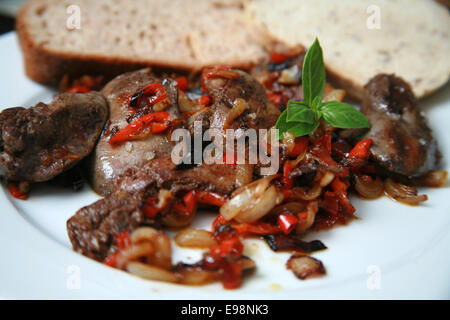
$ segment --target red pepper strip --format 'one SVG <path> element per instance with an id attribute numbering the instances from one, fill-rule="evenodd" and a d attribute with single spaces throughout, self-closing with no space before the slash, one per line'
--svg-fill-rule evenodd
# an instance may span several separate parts
<path id="1" fill-rule="evenodd" d="M 183 198 L 183 202 L 178 202 L 174 205 L 172 209 L 179 214 L 185 216 L 189 216 L 194 213 L 197 207 L 194 191 L 190 191 L 190 192 L 186 194 Z"/>
<path id="2" fill-rule="evenodd" d="M 268 93 L 267 96 L 270 101 L 277 106 L 280 106 L 282 101 L 282 97 L 281 94 L 273 93 Z"/>
<path id="3" fill-rule="evenodd" d="M 339 203 L 341 206 L 344 213 L 349 214 L 353 214 L 355 211 L 355 209 L 351 203 L 348 197 L 347 192 L 349 185 L 344 182 L 340 179 L 336 178 L 332 181 L 331 186 L 334 192 L 338 198 Z"/>
<path id="4" fill-rule="evenodd" d="M 27 200 L 28 197 L 26 193 L 21 192 L 18 186 L 15 182 L 9 182 L 8 185 L 8 190 L 11 195 L 12 196 L 17 199 L 23 200 Z"/>
<path id="5" fill-rule="evenodd" d="M 342 211 L 346 214 L 353 214 L 356 210 L 352 204 L 351 203 L 349 198 L 348 197 L 346 192 L 344 193 L 339 193 L 337 194 L 339 198 L 339 204 L 341 205 L 342 209 Z"/>
<path id="6" fill-rule="evenodd" d="M 231 261 L 226 261 L 222 266 L 223 271 L 222 282 L 224 288 L 227 289 L 235 289 L 240 287 L 241 286 L 242 278 L 242 267 L 239 263 Z"/>
<path id="7" fill-rule="evenodd" d="M 128 231 L 124 231 L 116 235 L 115 240 L 118 250 L 106 257 L 103 262 L 105 264 L 112 267 L 115 267 L 117 263 L 117 258 L 120 251 L 125 249 L 131 246 L 131 241 L 130 236 Z"/>
<path id="8" fill-rule="evenodd" d="M 221 225 L 228 223 L 228 221 L 220 214 L 219 213 L 212 223 L 212 230 L 216 230 L 216 225 L 219 224 L 223 224 Z"/>
<path id="9" fill-rule="evenodd" d="M 288 189 L 292 188 L 293 184 L 293 180 L 289 176 L 292 169 L 294 168 L 291 162 L 290 160 L 286 161 L 283 167 L 283 173 L 282 182 L 286 185 L 284 186 Z"/>
<path id="10" fill-rule="evenodd" d="M 338 214 L 339 210 L 339 197 L 334 192 L 326 191 L 323 198 L 321 202 L 321 208 L 333 215 L 334 215 Z"/>
<path id="11" fill-rule="evenodd" d="M 130 140 L 134 136 L 140 133 L 149 126 L 151 126 L 151 132 L 156 133 L 160 132 L 168 128 L 173 119 L 169 113 L 165 112 L 156 112 L 147 114 L 135 120 L 117 132 L 110 138 L 109 143 L 112 144 L 116 144 L 124 142 Z M 153 126 L 155 122 L 163 126 L 157 125 Z"/>
<path id="12" fill-rule="evenodd" d="M 281 63 L 285 61 L 290 57 L 286 55 L 275 51 L 273 51 L 270 56 L 270 61 L 276 64 L 277 64 Z"/>
<path id="13" fill-rule="evenodd" d="M 291 197 L 292 193 L 292 189 L 286 188 L 285 188 L 282 190 L 284 197 L 285 202 L 287 200 Z"/>
<path id="14" fill-rule="evenodd" d="M 220 207 L 227 201 L 226 197 L 217 193 L 207 191 L 199 190 L 195 190 L 194 192 L 196 201 L 199 203 L 212 205 Z"/>
<path id="15" fill-rule="evenodd" d="M 348 188 L 348 185 L 342 181 L 342 180 L 337 177 L 332 181 L 331 185 L 331 189 L 332 188 L 334 192 L 346 192 Z"/>
<path id="16" fill-rule="evenodd" d="M 233 155 L 234 158 L 232 163 L 230 163 L 227 161 L 228 157 L 228 154 L 224 153 L 226 154 L 223 154 L 223 163 L 228 165 L 231 166 L 236 167 L 237 163 L 237 156 L 235 155 Z"/>
<path id="17" fill-rule="evenodd" d="M 196 202 L 196 198 L 194 192 L 195 191 L 190 191 L 190 192 L 186 194 L 183 198 L 183 201 L 188 212 L 191 214 L 195 211 L 197 206 Z"/>
<path id="18" fill-rule="evenodd" d="M 209 74 L 214 71 L 226 71 L 230 70 L 230 67 L 228 66 L 215 66 L 213 67 L 207 67 L 203 69 L 201 77 L 201 88 L 204 92 L 208 91 L 204 83 L 205 79 L 209 78 L 210 77 Z"/>
<path id="19" fill-rule="evenodd" d="M 338 165 L 331 157 L 331 135 L 328 131 L 324 136 L 316 141 L 311 151 L 317 158 L 320 161 L 327 165 L 334 166 L 338 166 Z"/>
<path id="20" fill-rule="evenodd" d="M 131 241 L 129 231 L 125 231 L 120 233 L 115 237 L 117 246 L 120 250 L 122 250 L 131 246 Z"/>
<path id="21" fill-rule="evenodd" d="M 188 89 L 188 81 L 186 77 L 182 76 L 175 79 L 175 80 L 177 83 L 178 89 L 182 90 L 183 91 L 187 91 Z"/>
<path id="22" fill-rule="evenodd" d="M 209 94 L 205 95 L 203 95 L 198 99 L 198 103 L 199 105 L 208 106 L 211 102 L 211 98 Z"/>
<path id="23" fill-rule="evenodd" d="M 80 85 L 75 85 L 65 91 L 68 93 L 87 93 L 91 91 L 90 89 L 84 86 Z"/>
<path id="24" fill-rule="evenodd" d="M 278 217 L 278 223 L 280 226 L 283 232 L 283 233 L 288 234 L 293 230 L 299 221 L 300 220 L 296 217 L 292 215 L 288 214 L 280 214 Z"/>
<path id="25" fill-rule="evenodd" d="M 369 151 L 370 147 L 374 140 L 370 139 L 366 139 L 357 143 L 354 148 L 350 151 L 348 156 L 350 157 L 354 157 L 363 159 L 367 159 L 370 155 Z"/>
<path id="26" fill-rule="evenodd" d="M 150 96 L 149 102 L 152 106 L 153 105 L 159 102 L 168 97 L 168 95 L 161 83 L 156 82 L 145 86 L 144 88 L 135 94 L 130 98 L 129 105 L 132 107 L 138 107 L 143 96 L 147 96 L 148 97 Z"/>
<path id="27" fill-rule="evenodd" d="M 234 237 L 230 238 L 227 238 L 222 241 L 217 245 L 211 248 L 211 254 L 216 257 L 221 257 L 228 254 L 230 255 L 239 256 L 242 254 L 243 250 L 243 245 L 239 238 L 240 237 Z"/>
<path id="28" fill-rule="evenodd" d="M 276 234 L 281 233 L 282 230 L 277 226 L 272 225 L 268 223 L 260 221 L 257 221 L 253 223 L 244 223 L 233 225 L 233 228 L 237 230 L 239 234 L 250 234 L 261 235 Z"/>
<path id="29" fill-rule="evenodd" d="M 142 209 L 143 211 L 145 216 L 149 218 L 155 218 L 158 212 L 159 212 L 159 208 L 156 207 L 156 203 L 157 204 L 159 200 L 158 197 L 152 197 L 146 199 L 144 205 L 143 204 Z"/>
<path id="30" fill-rule="evenodd" d="M 103 263 L 111 267 L 115 267 L 117 264 L 117 256 L 118 258 L 119 251 L 116 251 L 108 256 L 104 259 Z"/>
<path id="31" fill-rule="evenodd" d="M 308 146 L 309 142 L 308 138 L 304 137 L 300 137 L 295 139 L 295 144 L 293 148 L 289 154 L 289 156 L 293 157 L 297 157 L 298 156 L 304 152 Z"/>

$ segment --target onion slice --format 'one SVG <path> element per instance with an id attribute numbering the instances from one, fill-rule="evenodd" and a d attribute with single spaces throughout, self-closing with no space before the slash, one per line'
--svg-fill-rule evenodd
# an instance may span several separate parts
<path id="1" fill-rule="evenodd" d="M 324 275 L 326 272 L 324 267 L 321 261 L 315 258 L 309 256 L 296 254 L 292 256 L 289 259 L 286 264 L 287 269 L 292 270 L 296 277 L 302 280 L 312 276 L 317 276 Z"/>
<path id="2" fill-rule="evenodd" d="M 424 201 L 428 200 L 427 195 L 418 195 L 418 191 L 414 188 L 400 183 L 394 182 L 391 178 L 387 178 L 384 184 L 385 191 L 389 197 L 397 201 L 414 206 L 419 204 Z"/>
<path id="3" fill-rule="evenodd" d="M 149 265 L 139 262 L 128 262 L 126 268 L 127 271 L 133 274 L 146 279 L 159 281 L 172 282 L 177 282 L 179 279 L 174 273 L 164 269 L 155 266 Z"/>
<path id="4" fill-rule="evenodd" d="M 274 207 L 282 202 L 284 195 L 276 190 L 275 186 L 269 186 L 270 182 L 275 176 L 271 176 L 260 179 L 238 189 L 233 193 L 232 198 L 223 205 L 220 209 L 221 216 L 229 221 L 234 219 L 241 223 L 246 222 L 253 222 L 268 214 Z"/>
<path id="5" fill-rule="evenodd" d="M 218 244 L 213 238 L 210 232 L 204 230 L 192 228 L 187 228 L 182 230 L 175 236 L 174 240 L 177 245 L 181 247 L 196 248 L 210 248 Z"/>
<path id="6" fill-rule="evenodd" d="M 359 195 L 366 199 L 375 199 L 379 197 L 383 194 L 384 188 L 382 180 L 377 176 L 375 180 L 368 176 L 363 176 L 355 175 L 355 188 Z"/>

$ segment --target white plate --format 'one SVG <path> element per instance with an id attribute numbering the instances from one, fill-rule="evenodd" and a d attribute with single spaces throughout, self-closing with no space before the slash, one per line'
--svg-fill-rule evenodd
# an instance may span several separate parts
<path id="1" fill-rule="evenodd" d="M 275 254 L 260 240 L 246 240 L 246 253 L 255 259 L 258 269 L 257 274 L 246 281 L 241 289 L 230 291 L 224 290 L 219 283 L 202 287 L 187 287 L 143 280 L 111 268 L 72 252 L 66 232 L 65 222 L 78 209 L 93 202 L 97 197 L 88 187 L 79 193 L 48 187 L 33 188 L 29 201 L 12 200 L 4 186 L 0 192 L 0 298 L 58 298 L 62 299 L 83 298 L 184 299 L 331 299 L 354 298 L 368 299 L 391 298 L 450 298 L 450 194 L 448 185 L 440 189 L 421 190 L 429 195 L 429 201 L 418 207 L 410 207 L 396 203 L 387 198 L 371 201 L 353 200 L 359 219 L 346 226 L 308 235 L 308 239 L 321 239 L 329 248 L 313 255 L 323 261 L 327 270 L 327 276 L 303 281 L 297 280 L 284 266 L 289 254 Z M 20 53 L 15 32 L 0 37 L 1 56 L 0 96 L 1 108 L 16 106 L 31 106 L 41 100 L 45 102 L 50 101 L 54 93 L 50 89 L 34 83 L 25 77 Z M 447 170 L 450 157 L 450 137 L 447 132 L 450 122 L 450 91 L 448 86 L 420 104 L 426 113 L 439 143 Z M 181 259 L 193 262 L 201 256 L 201 250 L 180 250 L 176 247 L 174 261 Z M 209 226 L 211 215 L 202 215 L 196 224 L 205 227 Z"/>

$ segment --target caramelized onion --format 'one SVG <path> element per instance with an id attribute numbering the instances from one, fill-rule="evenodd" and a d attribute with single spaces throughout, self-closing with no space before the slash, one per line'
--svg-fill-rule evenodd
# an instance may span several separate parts
<path id="1" fill-rule="evenodd" d="M 377 176 L 375 180 L 368 176 L 363 176 L 355 175 L 355 188 L 359 195 L 367 199 L 375 199 L 379 197 L 383 194 L 384 188 L 382 180 Z"/>
<path id="2" fill-rule="evenodd" d="M 323 188 L 332 182 L 335 176 L 335 174 L 331 172 L 327 171 L 322 177 L 320 181 L 319 186 Z"/>
<path id="3" fill-rule="evenodd" d="M 178 93 L 178 102 L 179 108 L 181 113 L 188 112 L 192 112 L 197 111 L 205 107 L 206 106 L 200 105 L 198 105 L 194 102 L 189 99 L 189 98 L 183 91 L 179 90 Z"/>
<path id="4" fill-rule="evenodd" d="M 302 187 L 296 187 L 292 189 L 292 193 L 291 197 L 297 199 L 308 201 L 316 199 L 321 195 L 322 189 L 319 184 L 315 184 L 314 186 L 309 189 Z"/>
<path id="5" fill-rule="evenodd" d="M 169 212 L 161 217 L 161 222 L 164 226 L 172 228 L 180 228 L 189 226 L 192 222 L 195 216 L 194 214 L 190 215 L 181 215 L 177 213 L 173 212 Z"/>
<path id="6" fill-rule="evenodd" d="M 297 225 L 295 230 L 297 234 L 301 234 L 303 233 L 310 228 L 311 228 L 314 223 L 316 214 L 318 210 L 318 202 L 319 201 L 315 200 L 314 201 L 310 201 L 306 207 L 306 211 L 303 213 L 306 213 L 306 218 L 302 219 L 301 218 L 297 224 Z"/>
<path id="7" fill-rule="evenodd" d="M 418 179 L 417 182 L 420 186 L 426 187 L 437 188 L 444 186 L 447 181 L 448 173 L 447 171 L 443 170 L 433 170 Z"/>
<path id="8" fill-rule="evenodd" d="M 312 276 L 322 275 L 326 273 L 325 269 L 321 261 L 309 256 L 296 254 L 292 256 L 289 259 L 286 264 L 287 269 L 292 270 L 296 277 L 302 280 Z"/>
<path id="9" fill-rule="evenodd" d="M 276 216 L 277 216 L 284 213 L 295 215 L 298 213 L 305 211 L 306 207 L 304 203 L 302 202 L 289 202 L 280 205 L 274 208 L 271 213 Z"/>
<path id="10" fill-rule="evenodd" d="M 178 277 L 174 273 L 164 269 L 139 262 L 128 262 L 126 266 L 126 270 L 131 273 L 140 277 L 151 280 L 170 282 L 178 282 Z"/>
<path id="11" fill-rule="evenodd" d="M 150 258 L 154 253 L 154 249 L 153 245 L 149 242 L 144 242 L 144 243 L 133 245 L 130 247 L 119 252 L 117 259 L 116 268 L 122 269 L 129 261 L 133 261 L 143 257 L 147 257 Z"/>
<path id="12" fill-rule="evenodd" d="M 169 269 L 172 265 L 171 247 L 171 243 L 170 238 L 165 234 L 160 232 L 154 236 L 152 240 L 152 244 L 155 250 L 155 253 L 149 261 L 149 263 L 165 269 Z"/>
<path id="13" fill-rule="evenodd" d="M 195 248 L 209 248 L 218 244 L 212 237 L 211 233 L 205 230 L 198 229 L 192 228 L 186 228 L 177 234 L 174 239 L 176 244 L 182 247 Z"/>
<path id="14" fill-rule="evenodd" d="M 224 130 L 228 129 L 235 119 L 239 117 L 247 108 L 247 103 L 244 99 L 240 98 L 238 98 L 234 101 L 232 109 L 228 112 L 228 113 L 223 126 Z"/>
<path id="15" fill-rule="evenodd" d="M 228 201 L 220 208 L 220 212 L 225 219 L 229 221 L 234 218 L 239 222 L 253 222 L 259 219 L 268 213 L 277 205 L 283 201 L 283 194 L 278 192 L 274 186 L 269 186 L 270 182 L 275 176 L 271 176 L 260 179 L 238 189 L 232 194 L 232 198 Z"/>
<path id="16" fill-rule="evenodd" d="M 293 149 L 295 145 L 295 137 L 293 133 L 289 132 L 285 132 L 284 134 L 283 132 L 283 139 L 281 143 L 281 146 L 284 146 L 286 149 L 288 155 Z"/>
<path id="17" fill-rule="evenodd" d="M 176 271 L 176 273 L 181 279 L 181 284 L 196 285 L 201 285 L 213 282 L 219 278 L 220 274 L 216 271 L 206 270 L 200 267 L 188 266 Z"/>
<path id="18" fill-rule="evenodd" d="M 130 239 L 134 245 L 140 243 L 144 241 L 152 241 L 153 237 L 157 234 L 159 233 L 159 231 L 153 228 L 149 227 L 140 227 L 133 231 L 130 236 Z"/>
<path id="19" fill-rule="evenodd" d="M 385 190 L 389 197 L 395 200 L 406 204 L 413 205 L 417 205 L 429 199 L 426 195 L 418 195 L 418 191 L 414 188 L 400 183 L 394 182 L 390 177 L 385 181 L 384 186 Z"/>

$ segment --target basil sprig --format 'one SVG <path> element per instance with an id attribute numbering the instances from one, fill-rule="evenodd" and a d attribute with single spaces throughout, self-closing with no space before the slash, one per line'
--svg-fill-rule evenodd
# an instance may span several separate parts
<path id="1" fill-rule="evenodd" d="M 348 104 L 336 101 L 322 102 L 326 81 L 325 69 L 322 50 L 317 38 L 305 55 L 302 72 L 302 82 L 304 102 L 288 101 L 287 108 L 280 116 L 276 124 L 276 128 L 280 131 L 280 139 L 284 138 L 282 133 L 289 132 L 293 133 L 295 137 L 303 136 L 309 134 L 318 128 L 320 118 L 324 122 L 336 128 L 369 128 L 370 124 L 364 115 L 352 106 Z"/>

